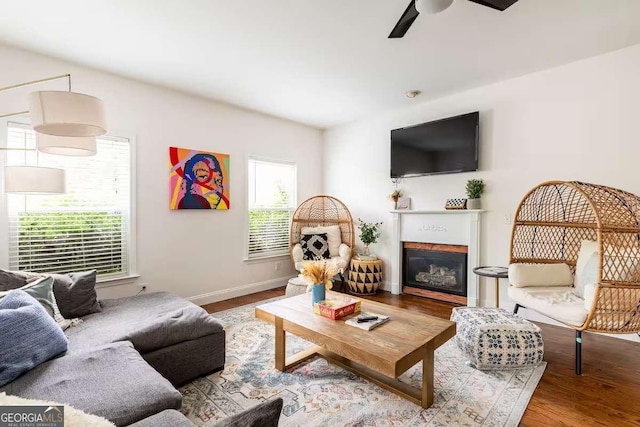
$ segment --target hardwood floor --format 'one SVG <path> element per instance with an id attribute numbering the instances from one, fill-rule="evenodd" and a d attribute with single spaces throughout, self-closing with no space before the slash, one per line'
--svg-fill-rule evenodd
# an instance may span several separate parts
<path id="1" fill-rule="evenodd" d="M 539 385 L 534 393 L 521 422 L 521 426 L 640 426 L 640 344 L 624 340 L 588 333 L 583 333 L 583 376 L 574 375 L 574 330 L 540 323 L 543 333 L 547 366 Z M 376 295 L 366 298 L 443 318 L 449 318 L 453 304 L 407 295 L 396 296 L 386 292 L 380 292 Z M 279 296 L 284 295 L 284 288 L 275 289 L 215 303 L 203 307 L 212 313 Z"/>

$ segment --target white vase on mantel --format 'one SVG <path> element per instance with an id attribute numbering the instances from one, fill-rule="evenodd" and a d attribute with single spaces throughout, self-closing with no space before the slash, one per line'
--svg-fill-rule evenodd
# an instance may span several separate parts
<path id="1" fill-rule="evenodd" d="M 475 198 L 473 199 L 467 199 L 467 204 L 466 206 L 468 210 L 480 210 L 481 208 L 481 199 L 479 198 Z"/>

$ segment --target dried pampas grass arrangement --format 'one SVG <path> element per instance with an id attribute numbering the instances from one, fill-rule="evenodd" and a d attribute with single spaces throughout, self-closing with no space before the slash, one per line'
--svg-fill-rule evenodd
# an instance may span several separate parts
<path id="1" fill-rule="evenodd" d="M 309 285 L 325 283 L 326 289 L 331 289 L 333 285 L 331 278 L 338 274 L 339 270 L 335 263 L 323 261 L 308 261 L 301 271 L 300 277 Z"/>

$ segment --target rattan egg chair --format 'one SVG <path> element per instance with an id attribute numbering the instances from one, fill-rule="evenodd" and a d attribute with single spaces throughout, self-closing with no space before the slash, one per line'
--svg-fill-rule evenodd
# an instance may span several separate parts
<path id="1" fill-rule="evenodd" d="M 598 263 L 593 302 L 589 311 L 587 301 L 584 308 L 588 313 L 582 326 L 568 325 L 576 330 L 576 373 L 581 374 L 581 331 L 621 334 L 638 333 L 640 329 L 640 198 L 634 194 L 613 188 L 581 182 L 552 181 L 541 184 L 534 188 L 523 198 L 516 211 L 511 241 L 510 263 L 567 263 L 574 273 L 582 239 L 596 241 L 598 246 Z M 541 313 L 554 319 L 553 314 Z M 522 305 L 516 304 L 514 312 Z"/>
<path id="2" fill-rule="evenodd" d="M 292 262 L 296 264 L 294 260 L 293 251 L 294 247 L 300 242 L 303 227 L 314 227 L 339 225 L 342 243 L 348 246 L 351 252 L 354 248 L 355 238 L 353 220 L 349 210 L 344 203 L 334 197 L 326 195 L 318 195 L 310 198 L 301 203 L 294 213 L 290 231 L 290 250 Z"/>

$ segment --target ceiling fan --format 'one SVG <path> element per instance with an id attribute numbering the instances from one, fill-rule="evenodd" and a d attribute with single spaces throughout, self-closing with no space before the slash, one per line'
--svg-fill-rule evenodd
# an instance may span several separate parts
<path id="1" fill-rule="evenodd" d="M 438 13 L 448 8 L 453 2 L 453 0 L 411 0 L 408 6 L 390 34 L 388 38 L 402 38 L 406 33 L 420 13 L 433 14 Z M 468 0 L 475 3 L 501 11 L 503 11 L 519 0 Z"/>

